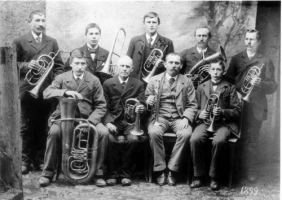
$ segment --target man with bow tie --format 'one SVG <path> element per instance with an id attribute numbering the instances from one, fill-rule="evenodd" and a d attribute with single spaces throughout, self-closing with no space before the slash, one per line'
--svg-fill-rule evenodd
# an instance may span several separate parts
<path id="1" fill-rule="evenodd" d="M 277 89 L 277 85 L 274 74 L 274 67 L 272 61 L 261 53 L 259 49 L 261 42 L 260 32 L 253 29 L 248 29 L 245 35 L 245 44 L 246 50 L 243 51 L 232 57 L 226 75 L 229 81 L 235 84 L 238 92 L 245 96 L 241 89 L 247 74 L 252 67 L 257 66 L 260 70 L 260 77 L 251 77 L 250 83 L 253 87 L 250 96 L 250 102 L 244 101 L 242 135 L 242 146 L 240 155 L 242 155 L 241 162 L 242 171 L 246 173 L 244 175 L 249 182 L 256 182 L 258 175 L 255 169 L 255 164 L 257 160 L 258 149 L 257 144 L 257 140 L 259 137 L 259 131 L 262 125 L 262 122 L 267 119 L 267 100 L 266 95 L 274 93 Z"/>
<path id="2" fill-rule="evenodd" d="M 73 69 L 58 76 L 57 76 L 50 86 L 46 88 L 43 94 L 45 99 L 58 98 L 62 97 L 73 98 L 81 100 L 78 104 L 76 112 L 75 118 L 81 118 L 86 119 L 95 126 L 98 133 L 98 145 L 95 176 L 94 178 L 96 186 L 102 187 L 106 185 L 106 183 L 103 178 L 105 154 L 108 140 L 108 133 L 106 127 L 101 122 L 102 118 L 106 112 L 106 102 L 104 96 L 103 89 L 98 78 L 85 70 L 87 66 L 86 61 L 86 56 L 85 52 L 78 49 L 72 51 L 70 58 L 70 65 Z M 54 111 L 49 120 L 50 129 L 47 141 L 44 163 L 44 167 L 41 178 L 38 180 L 41 187 L 47 186 L 51 183 L 57 166 L 58 156 L 60 146 L 62 130 L 59 122 L 52 122 L 52 120 L 60 119 L 61 113 L 60 108 L 60 104 L 58 104 L 57 109 Z"/>
<path id="3" fill-rule="evenodd" d="M 99 78 L 102 84 L 107 78 L 108 80 L 108 76 L 101 73 L 98 73 L 102 70 L 105 63 L 108 57 L 109 53 L 108 51 L 103 48 L 99 46 L 99 41 L 101 37 L 101 29 L 98 24 L 94 23 L 91 23 L 86 26 L 85 33 L 86 44 L 79 48 L 81 50 L 85 52 L 87 56 L 87 66 L 86 71 L 87 71 L 93 74 Z M 71 68 L 68 60 L 65 64 L 65 71 L 71 70 Z"/>
<path id="4" fill-rule="evenodd" d="M 30 13 L 28 23 L 29 21 L 30 31 L 24 35 L 14 40 L 13 45 L 16 45 L 17 59 L 20 79 L 19 88 L 21 104 L 21 128 L 20 133 L 22 140 L 22 174 L 27 174 L 31 169 L 31 163 L 35 169 L 42 169 L 47 135 L 47 121 L 52 108 L 53 103 L 56 103 L 52 100 L 43 100 L 42 95 L 43 90 L 51 83 L 54 77 L 63 72 L 63 62 L 59 53 L 54 59 L 54 66 L 41 87 L 39 93 L 39 97 L 37 100 L 29 94 L 28 91 L 32 90 L 35 86 L 28 83 L 25 79 L 27 72 L 31 70 L 36 73 L 40 69 L 40 65 L 37 60 L 42 55 L 47 55 L 52 52 L 56 54 L 59 50 L 58 45 L 56 40 L 50 37 L 45 34 L 46 18 L 45 14 L 42 11 L 36 10 Z"/>
<path id="5" fill-rule="evenodd" d="M 107 159 L 108 157 L 109 164 L 108 168 L 109 176 L 107 183 L 110 187 L 117 183 L 117 179 L 120 178 L 123 186 L 127 186 L 131 185 L 131 171 L 134 158 L 136 155 L 137 146 L 138 142 L 138 136 L 129 134 L 134 126 L 132 125 L 128 125 L 125 119 L 125 103 L 127 99 L 132 98 L 136 98 L 140 103 L 140 105 L 137 105 L 134 112 L 141 114 L 146 111 L 145 107 L 144 84 L 139 80 L 130 76 L 133 70 L 133 66 L 132 59 L 127 56 L 123 56 L 119 58 L 117 63 L 118 67 L 118 75 L 115 76 L 105 81 L 103 85 L 104 92 L 107 103 L 107 112 L 103 120 L 103 122 L 108 129 L 110 133 L 109 137 L 108 150 Z M 123 136 L 126 138 L 125 143 L 123 147 L 122 161 L 121 165 L 119 164 L 118 145 L 117 136 Z"/>
<path id="6" fill-rule="evenodd" d="M 149 120 L 150 124 L 149 123 L 148 131 L 150 138 L 150 144 L 154 159 L 154 167 L 153 169 L 157 176 L 157 183 L 161 186 L 167 183 L 171 186 L 176 186 L 176 177 L 182 162 L 189 151 L 189 140 L 192 133 L 192 125 L 197 109 L 197 105 L 194 87 L 191 80 L 185 76 L 179 73 L 182 67 L 180 54 L 171 53 L 166 56 L 166 59 L 164 65 L 166 69 L 165 72 L 155 76 L 149 81 L 145 93 L 147 105 L 155 108 Z M 167 166 L 165 158 L 165 150 L 163 140 L 163 134 L 168 131 L 171 131 L 176 134 L 177 139 L 172 151 L 171 156 Z M 165 171 L 168 166 L 169 172 L 167 177 Z M 158 120 L 158 124 L 154 123 Z"/>

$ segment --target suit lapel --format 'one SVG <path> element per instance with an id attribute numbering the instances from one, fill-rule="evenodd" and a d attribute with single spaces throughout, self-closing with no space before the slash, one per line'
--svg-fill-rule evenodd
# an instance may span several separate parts
<path id="1" fill-rule="evenodd" d="M 107 56 L 105 54 L 102 48 L 101 50 L 101 47 L 98 47 L 98 51 L 95 56 L 95 60 L 97 60 L 97 62 L 96 71 L 100 71 L 101 70 L 97 68 L 101 68 L 99 67 L 103 66 L 103 64 L 106 59 L 105 57 Z"/>
<path id="2" fill-rule="evenodd" d="M 122 98 L 124 95 L 125 97 L 127 93 L 131 92 L 134 88 L 135 83 L 134 82 L 132 78 L 133 77 L 129 77 L 129 79 L 122 93 Z"/>
<path id="3" fill-rule="evenodd" d="M 80 84 L 77 89 L 77 92 L 80 92 L 85 89 L 88 85 L 89 80 L 88 77 L 87 73 L 84 73 L 84 76 L 80 83 Z"/>
<path id="4" fill-rule="evenodd" d="M 39 49 L 38 52 L 42 50 L 43 49 L 48 45 L 49 39 L 45 34 L 42 34 L 42 41 Z M 56 53 L 58 52 L 53 52 Z"/>
<path id="5" fill-rule="evenodd" d="M 113 90 L 116 91 L 120 96 L 123 92 L 123 89 L 121 84 L 120 83 L 119 78 L 118 80 L 118 76 L 114 76 L 113 83 Z"/>
<path id="6" fill-rule="evenodd" d="M 72 70 L 70 70 L 66 75 L 66 84 L 67 88 L 72 89 L 70 90 L 76 91 L 78 88 L 78 86 L 75 79 L 74 78 Z"/>
<path id="7" fill-rule="evenodd" d="M 37 52 L 39 50 L 40 46 L 35 40 L 31 32 L 29 32 L 28 36 L 27 34 L 27 39 L 29 42 L 30 46 L 36 50 Z"/>
<path id="8" fill-rule="evenodd" d="M 82 51 L 84 51 L 86 53 L 87 61 L 87 66 L 91 71 L 93 74 L 95 71 L 94 67 L 95 68 L 93 59 L 92 58 L 88 50 L 87 44 L 85 44 L 85 45 L 81 47 Z"/>
<path id="9" fill-rule="evenodd" d="M 179 79 L 175 81 L 177 82 L 176 85 L 176 98 L 178 96 L 184 87 L 185 82 L 183 76 L 179 74 L 177 79 Z"/>
<path id="10" fill-rule="evenodd" d="M 205 94 L 207 98 L 208 99 L 209 99 L 211 92 L 211 80 L 209 80 L 203 83 L 203 89 Z"/>
<path id="11" fill-rule="evenodd" d="M 203 59 L 203 55 L 199 53 L 196 47 L 195 46 L 192 50 L 191 54 L 192 54 L 193 59 L 198 61 Z"/>

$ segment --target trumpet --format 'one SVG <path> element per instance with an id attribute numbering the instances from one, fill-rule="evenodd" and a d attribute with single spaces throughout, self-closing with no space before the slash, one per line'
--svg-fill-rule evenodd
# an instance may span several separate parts
<path id="1" fill-rule="evenodd" d="M 263 68 L 264 64 L 259 65 L 261 66 L 255 66 L 251 67 L 251 68 L 248 72 L 243 81 L 243 83 L 241 87 L 241 90 L 245 95 L 242 99 L 247 102 L 250 102 L 250 95 L 254 87 L 255 86 L 250 83 L 253 79 L 258 78 L 260 80 L 261 69 Z"/>
<path id="2" fill-rule="evenodd" d="M 154 76 L 155 72 L 157 69 L 158 68 L 157 61 L 162 59 L 165 51 L 168 46 L 167 44 L 163 50 L 161 50 L 156 48 L 152 50 L 152 51 L 148 57 L 144 64 L 144 71 L 148 73 L 149 73 L 146 77 L 143 72 L 142 70 L 142 78 L 147 84 L 151 78 L 152 77 Z M 150 71 L 148 70 L 153 69 Z"/>
<path id="3" fill-rule="evenodd" d="M 138 113 L 135 114 L 135 110 L 136 106 L 140 105 L 140 103 L 137 99 L 133 98 L 130 98 L 126 100 L 125 105 L 125 112 L 124 116 L 125 120 L 128 125 L 133 125 L 134 123 L 134 128 L 129 132 L 133 135 L 135 135 L 139 136 L 144 134 L 144 132 L 140 127 L 140 114 Z"/>
<path id="4" fill-rule="evenodd" d="M 47 56 L 46 54 L 40 56 L 37 60 L 38 64 L 39 64 L 40 68 L 39 70 L 30 69 L 27 73 L 25 77 L 25 80 L 31 85 L 36 85 L 31 91 L 27 91 L 31 94 L 30 95 L 37 99 L 39 96 L 39 91 L 42 85 L 48 76 L 52 69 L 54 65 L 54 60 L 59 53 L 60 51 L 59 49 L 58 52 L 55 54 L 54 52 L 50 52 Z"/>

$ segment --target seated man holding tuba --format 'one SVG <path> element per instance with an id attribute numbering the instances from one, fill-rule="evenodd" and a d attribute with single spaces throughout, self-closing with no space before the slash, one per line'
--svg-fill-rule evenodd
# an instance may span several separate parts
<path id="1" fill-rule="evenodd" d="M 166 72 L 155 76 L 150 81 L 145 92 L 147 105 L 153 107 L 154 112 L 150 119 L 150 123 L 148 128 L 148 132 L 150 137 L 150 144 L 154 158 L 154 172 L 157 173 L 157 183 L 161 186 L 167 182 L 170 186 L 176 185 L 176 176 L 182 161 L 183 161 L 185 155 L 189 149 L 189 140 L 192 133 L 192 129 L 191 125 L 194 120 L 194 117 L 196 113 L 197 106 L 194 87 L 190 79 L 183 75 L 179 74 L 179 72 L 182 66 L 180 54 L 171 53 L 166 56 L 165 64 Z M 163 140 L 163 134 L 169 130 L 175 133 L 177 138 L 168 164 L 169 173 L 167 179 L 165 172 L 166 168 L 165 151 Z"/>
<path id="2" fill-rule="evenodd" d="M 70 63 L 72 70 L 57 76 L 50 86 L 46 88 L 43 94 L 45 99 L 55 98 L 72 98 L 80 100 L 75 111 L 75 117 L 86 119 L 95 126 L 98 133 L 98 143 L 97 158 L 96 162 L 95 181 L 96 186 L 105 186 L 106 184 L 103 179 L 104 161 L 105 153 L 108 140 L 108 133 L 101 121 L 106 112 L 106 103 L 103 92 L 103 89 L 98 78 L 85 70 L 86 66 L 86 53 L 78 49 L 76 49 L 71 52 Z M 61 117 L 60 103 L 50 118 L 50 127 L 44 161 L 44 167 L 41 178 L 38 180 L 41 187 L 47 186 L 51 183 L 58 163 L 58 158 L 62 155 L 57 155 L 60 150 L 62 136 L 62 129 L 59 120 Z M 69 111 L 61 111 L 65 113 Z M 71 146 L 71 144 L 67 144 L 67 146 Z M 55 122 L 51 120 L 57 120 Z"/>
<path id="3" fill-rule="evenodd" d="M 191 188 L 197 188 L 203 186 L 203 176 L 206 175 L 205 147 L 209 141 L 209 138 L 213 136 L 212 147 L 212 155 L 209 173 L 209 175 L 212 179 L 210 186 L 212 190 L 219 190 L 219 163 L 222 159 L 221 158 L 225 141 L 233 134 L 237 137 L 241 137 L 238 134 L 239 130 L 235 122 L 239 119 L 241 110 L 240 103 L 235 87 L 231 84 L 223 79 L 225 67 L 222 60 L 217 62 L 210 64 L 209 74 L 211 75 L 211 79 L 199 85 L 196 92 L 196 96 L 198 103 L 198 113 L 195 120 L 197 125 L 192 134 L 190 141 L 191 151 L 192 155 L 195 180 L 191 183 Z"/>
<path id="4" fill-rule="evenodd" d="M 107 103 L 107 112 L 103 120 L 104 123 L 110 133 L 108 147 L 108 156 L 109 164 L 108 169 L 109 177 L 107 181 L 108 185 L 112 186 L 116 184 L 118 178 L 121 178 L 121 182 L 123 186 L 127 186 L 131 185 L 131 176 L 132 162 L 136 154 L 138 139 L 137 135 L 141 135 L 143 133 L 133 133 L 133 128 L 135 132 L 140 132 L 140 121 L 136 120 L 135 125 L 127 124 L 132 122 L 130 113 L 137 113 L 136 118 L 141 114 L 145 112 L 145 106 L 144 84 L 139 80 L 129 76 L 133 69 L 132 59 L 126 55 L 119 58 L 117 65 L 118 75 L 105 81 L 103 85 L 104 93 Z M 125 141 L 122 158 L 122 164 L 119 166 L 118 159 L 119 157 L 117 148 L 118 148 L 118 136 L 125 136 Z M 137 101 L 135 106 L 126 103 L 131 100 Z M 127 110 L 132 109 L 134 110 Z"/>

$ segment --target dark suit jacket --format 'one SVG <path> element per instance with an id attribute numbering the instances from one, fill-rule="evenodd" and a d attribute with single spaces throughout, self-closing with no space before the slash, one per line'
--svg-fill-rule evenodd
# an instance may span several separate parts
<path id="1" fill-rule="evenodd" d="M 230 82 L 235 84 L 237 90 L 243 95 L 241 88 L 243 81 L 247 73 L 251 67 L 255 66 L 261 66 L 261 64 L 265 64 L 264 65 L 261 70 L 261 76 L 260 74 L 261 82 L 261 88 L 255 86 L 251 93 L 251 99 L 252 110 L 254 115 L 257 120 L 262 121 L 267 118 L 267 103 L 266 94 L 271 94 L 275 92 L 277 88 L 277 83 L 275 82 L 274 71 L 274 67 L 272 61 L 268 58 L 264 56 L 260 53 L 256 53 L 252 60 L 248 58 L 246 50 L 232 57 L 230 63 L 229 67 L 227 71 L 226 76 Z"/>
<path id="2" fill-rule="evenodd" d="M 137 36 L 131 39 L 127 53 L 127 55 L 133 59 L 133 64 L 134 68 L 132 74 L 131 72 L 131 76 L 137 78 L 137 79 L 141 79 L 141 70 L 146 60 L 145 59 L 145 55 L 146 35 L 144 34 L 140 36 Z M 173 43 L 170 39 L 164 37 L 158 34 L 156 39 L 155 41 L 154 48 L 159 48 L 157 49 L 163 50 L 164 49 L 166 45 L 168 45 L 164 53 L 164 55 L 162 59 L 164 60 L 166 55 L 170 53 L 174 52 L 174 48 Z M 155 74 L 162 72 L 158 69 Z"/>
<path id="3" fill-rule="evenodd" d="M 183 66 L 181 72 L 183 74 L 188 74 L 192 67 L 197 63 L 203 59 L 203 55 L 199 53 L 196 47 L 196 46 L 189 49 L 186 49 L 180 53 Z M 206 58 L 207 57 L 215 53 L 216 53 L 216 51 L 212 49 L 211 49 L 208 45 L 207 50 L 204 54 Z"/>
<path id="4" fill-rule="evenodd" d="M 195 115 L 197 111 L 197 104 L 196 100 L 194 87 L 191 80 L 185 76 L 180 74 L 179 75 L 176 84 L 176 89 L 175 102 L 178 113 L 181 118 L 185 117 L 192 123 L 194 120 Z M 147 86 L 145 93 L 146 98 L 151 95 L 157 95 L 157 102 L 160 102 L 161 95 L 164 82 L 165 74 L 166 73 L 162 73 L 153 77 L 152 77 Z M 154 120 L 155 118 L 155 114 L 153 114 L 149 120 L 150 122 Z M 159 108 L 159 104 L 158 103 L 156 107 L 156 111 L 157 113 Z"/>
<path id="5" fill-rule="evenodd" d="M 219 106 L 223 111 L 222 116 L 216 121 L 216 125 L 219 126 L 223 125 L 228 127 L 235 136 L 239 138 L 240 137 L 239 133 L 238 124 L 240 118 L 241 110 L 241 105 L 234 85 L 224 80 L 222 80 L 217 87 L 216 92 L 222 87 L 227 87 L 224 91 L 220 96 Z M 199 85 L 196 92 L 196 96 L 198 104 L 198 112 L 195 120 L 197 124 L 204 122 L 202 120 L 198 118 L 201 111 L 205 109 L 206 109 L 206 105 L 211 94 L 211 80 L 209 80 Z"/>
<path id="6" fill-rule="evenodd" d="M 107 112 L 103 120 L 104 125 L 105 124 L 114 122 L 124 111 L 125 101 L 130 98 L 136 98 L 146 107 L 143 82 L 132 77 L 129 77 L 129 79 L 123 91 L 122 86 L 119 81 L 118 76 L 114 76 L 104 82 L 103 86 L 106 102 L 107 100 Z"/>
<path id="7" fill-rule="evenodd" d="M 59 49 L 58 45 L 56 40 L 44 34 L 42 36 L 42 42 L 39 44 L 36 42 L 31 32 L 28 33 L 14 40 L 13 45 L 16 46 L 18 66 L 20 70 L 20 96 L 21 100 L 25 99 L 25 96 L 29 94 L 25 91 L 33 89 L 34 86 L 28 84 L 28 83 L 25 79 L 26 74 L 28 71 L 28 65 L 31 60 L 37 60 L 40 55 L 47 54 L 47 55 L 51 52 L 57 53 Z M 40 97 L 44 89 L 49 85 L 50 85 L 55 76 L 63 72 L 63 62 L 59 53 L 54 60 L 54 64 L 53 68 L 44 82 L 41 88 L 40 93 Z"/>
<path id="8" fill-rule="evenodd" d="M 48 99 L 52 98 L 57 97 L 57 98 L 64 97 L 64 93 L 68 90 L 75 91 L 79 92 L 84 98 L 84 100 L 79 101 L 78 106 L 77 113 L 81 113 L 80 114 L 82 118 L 87 119 L 95 125 L 99 123 L 106 112 L 106 103 L 102 87 L 97 77 L 86 71 L 85 71 L 83 79 L 81 82 L 79 88 L 74 77 L 72 71 L 69 71 L 64 73 L 57 76 L 50 86 L 43 91 L 44 99 Z M 56 119 L 60 118 L 60 104 L 58 104 L 57 108 L 50 117 L 50 122 L 52 119 Z"/>

